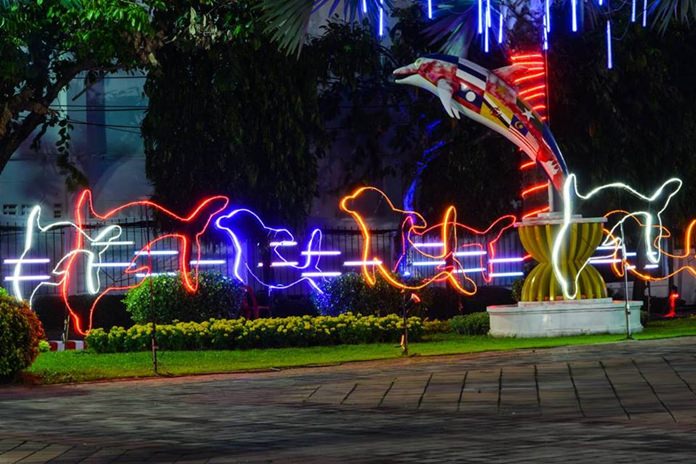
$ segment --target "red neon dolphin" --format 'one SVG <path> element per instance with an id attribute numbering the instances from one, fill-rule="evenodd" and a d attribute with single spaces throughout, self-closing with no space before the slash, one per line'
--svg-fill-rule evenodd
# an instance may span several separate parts
<path id="1" fill-rule="evenodd" d="M 396 69 L 393 73 L 397 76 L 396 83 L 413 85 L 429 91 L 439 97 L 449 116 L 459 119 L 461 113 L 501 134 L 525 152 L 531 159 L 541 166 L 556 189 L 560 192 L 567 174 L 566 164 L 549 128 L 527 102 L 523 100 L 509 80 L 517 73 L 523 72 L 525 68 L 520 64 L 491 71 L 465 59 L 447 55 L 430 55 L 418 59 L 412 64 Z"/>
<path id="2" fill-rule="evenodd" d="M 104 221 L 111 219 L 131 208 L 146 209 L 154 211 L 170 219 L 174 224 L 174 231 L 155 238 L 142 247 L 132 260 L 131 265 L 124 271 L 126 274 L 147 273 L 151 271 L 149 264 L 135 266 L 139 253 L 147 253 L 156 243 L 168 238 L 175 238 L 179 245 L 179 259 L 178 268 L 179 274 L 187 291 L 192 293 L 198 290 L 198 265 L 201 255 L 201 237 L 207 230 L 213 218 L 227 207 L 229 200 L 226 196 L 213 196 L 204 200 L 186 216 L 180 216 L 154 202 L 146 200 L 130 202 L 102 214 L 95 212 L 91 190 L 85 190 L 79 195 L 75 209 L 75 224 L 82 230 L 87 222 L 86 212 L 96 219 Z M 61 284 L 61 295 L 70 315 L 75 331 L 83 336 L 92 329 L 94 309 L 102 298 L 112 291 L 123 291 L 140 286 L 144 280 L 134 285 L 108 287 L 100 291 L 89 309 L 89 320 L 85 331 L 82 321 L 68 300 L 71 275 L 77 273 L 76 269 L 78 254 L 72 254 L 65 263 L 65 277 Z M 73 242 L 72 250 L 85 250 L 85 234 L 77 233 Z M 198 227 L 192 237 L 188 230 L 194 224 Z M 196 264 L 191 267 L 191 250 L 192 246 Z"/>

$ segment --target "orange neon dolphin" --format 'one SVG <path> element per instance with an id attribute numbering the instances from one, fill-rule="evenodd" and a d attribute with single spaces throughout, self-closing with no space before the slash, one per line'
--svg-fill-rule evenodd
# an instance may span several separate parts
<path id="1" fill-rule="evenodd" d="M 351 215 L 358 225 L 363 238 L 362 263 L 362 273 L 369 285 L 375 285 L 377 273 L 389 283 L 400 289 L 414 291 L 420 290 L 435 282 L 447 282 L 460 293 L 467 295 L 473 295 L 476 291 L 476 283 L 463 273 L 461 264 L 454 255 L 457 241 L 457 232 L 456 209 L 451 206 L 446 209 L 442 222 L 436 226 L 428 228 L 427 223 L 422 215 L 414 211 L 403 210 L 396 207 L 384 192 L 374 187 L 360 187 L 340 201 L 340 209 Z M 366 222 L 362 215 L 357 209 L 355 202 L 368 193 L 376 194 L 393 211 L 401 214 L 405 217 L 402 223 L 403 240 L 411 241 L 413 236 L 423 234 L 427 231 L 439 230 L 440 238 L 443 244 L 440 253 L 431 254 L 414 247 L 418 253 L 427 258 L 433 258 L 445 261 L 446 265 L 437 267 L 435 275 L 415 284 L 404 282 L 398 279 L 385 264 L 386 260 L 379 256 L 374 255 L 372 249 L 371 235 Z"/>

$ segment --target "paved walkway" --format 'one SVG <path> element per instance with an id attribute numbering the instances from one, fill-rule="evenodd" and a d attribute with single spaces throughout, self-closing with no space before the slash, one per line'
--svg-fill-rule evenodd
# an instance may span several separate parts
<path id="1" fill-rule="evenodd" d="M 165 379 L 30 388 L 14 387 L 0 388 L 0 463 L 203 462 L 318 462 L 486 462 L 643 463 L 696 462 L 696 337 L 661 341 L 647 341 L 509 353 L 411 359 L 254 374 Z"/>

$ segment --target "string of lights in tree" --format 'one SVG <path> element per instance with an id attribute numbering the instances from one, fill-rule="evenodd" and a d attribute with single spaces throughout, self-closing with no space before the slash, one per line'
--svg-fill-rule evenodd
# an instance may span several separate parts
<path id="1" fill-rule="evenodd" d="M 612 2 L 608 0 L 591 0 L 586 3 L 580 3 L 580 0 L 570 0 L 570 29 L 574 32 L 579 32 L 583 17 L 580 7 L 593 8 L 595 13 L 602 18 L 597 24 L 605 24 L 606 42 L 606 65 L 608 69 L 613 69 L 613 40 L 612 18 L 619 14 L 630 5 L 630 22 L 635 23 L 639 21 L 643 28 L 647 27 L 647 18 L 649 13 L 647 0 L 624 0 Z M 463 20 L 468 13 L 474 15 L 475 26 L 476 32 L 480 39 L 484 52 L 489 53 L 494 42 L 501 46 L 503 42 L 506 28 L 514 19 L 510 19 L 510 6 L 507 1 L 495 0 L 473 0 L 474 4 L 462 16 Z M 540 48 L 545 51 L 550 47 L 552 24 L 551 6 L 558 7 L 552 0 L 543 0 L 543 4 L 540 8 L 541 18 L 540 38 Z M 387 6 L 384 0 L 362 0 L 362 13 L 366 15 L 371 13 L 369 8 L 377 7 L 378 28 L 378 34 L 381 38 L 385 32 L 385 10 Z M 428 19 L 434 19 L 438 8 L 435 0 L 422 0 Z M 449 9 L 451 5 L 447 2 L 442 2 L 441 10 Z"/>

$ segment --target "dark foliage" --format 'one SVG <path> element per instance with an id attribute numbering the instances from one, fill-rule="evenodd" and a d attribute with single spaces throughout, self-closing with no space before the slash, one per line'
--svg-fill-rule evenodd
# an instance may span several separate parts
<path id="1" fill-rule="evenodd" d="M 490 329 L 489 313 L 485 312 L 477 312 L 462 316 L 454 316 L 449 322 L 452 331 L 462 335 L 487 335 Z"/>
<path id="2" fill-rule="evenodd" d="M 349 273 L 336 278 L 326 281 L 320 285 L 323 292 L 313 294 L 313 300 L 321 315 L 335 316 L 347 312 L 383 316 L 389 314 L 401 314 L 403 302 L 403 294 L 397 289 L 388 284 L 385 280 L 378 278 L 375 286 L 369 286 L 361 274 Z"/>
<path id="3" fill-rule="evenodd" d="M 301 223 L 315 194 L 317 157 L 321 155 L 323 143 L 317 95 L 318 68 L 309 53 L 298 59 L 284 55 L 265 35 L 253 1 L 195 6 L 197 18 L 204 17 L 208 28 L 232 31 L 232 36 L 200 43 L 199 35 L 180 38 L 162 47 L 156 54 L 160 67 L 148 75 L 145 91 L 149 99 L 149 106 L 142 130 L 145 143 L 147 176 L 153 183 L 156 197 L 165 204 L 182 211 L 189 209 L 199 198 L 212 193 L 229 195 L 237 203 L 258 211 L 269 221 Z M 164 28 L 189 8 L 188 2 L 175 2 L 168 11 L 157 14 L 154 22 Z"/>

